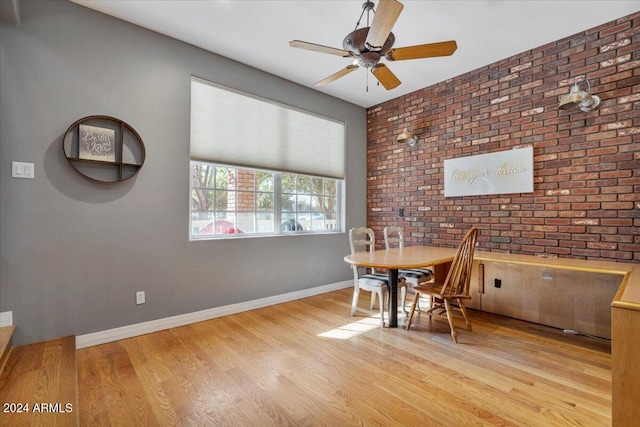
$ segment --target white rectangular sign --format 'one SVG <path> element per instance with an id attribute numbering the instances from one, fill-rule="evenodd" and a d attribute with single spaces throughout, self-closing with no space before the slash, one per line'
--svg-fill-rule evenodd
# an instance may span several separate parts
<path id="1" fill-rule="evenodd" d="M 466 157 L 446 160 L 444 162 L 444 187 L 445 197 L 452 197 L 470 195 L 505 194 L 514 193 L 528 193 L 533 192 L 533 147 L 527 147 L 512 150 Z"/>

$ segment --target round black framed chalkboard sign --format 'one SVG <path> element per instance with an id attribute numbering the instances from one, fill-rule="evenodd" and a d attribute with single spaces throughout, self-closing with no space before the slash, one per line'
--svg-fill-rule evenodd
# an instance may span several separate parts
<path id="1" fill-rule="evenodd" d="M 63 149 L 64 155 L 73 170 L 85 178 L 93 182 L 110 184 L 125 181 L 135 176 L 144 164 L 145 158 L 145 147 L 139 134 L 127 123 L 117 118 L 101 115 L 91 115 L 78 120 L 69 126 L 63 137 Z"/>

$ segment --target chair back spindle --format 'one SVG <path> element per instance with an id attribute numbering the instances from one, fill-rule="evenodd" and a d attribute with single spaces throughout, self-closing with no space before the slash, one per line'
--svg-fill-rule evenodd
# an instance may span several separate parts
<path id="1" fill-rule="evenodd" d="M 384 228 L 385 247 L 387 250 L 393 247 L 397 247 L 402 248 L 404 247 L 404 238 L 403 231 L 401 227 L 394 226 L 390 226 Z"/>

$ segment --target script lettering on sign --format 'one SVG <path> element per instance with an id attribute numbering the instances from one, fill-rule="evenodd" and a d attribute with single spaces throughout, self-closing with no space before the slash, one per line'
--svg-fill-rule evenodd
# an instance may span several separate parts
<path id="1" fill-rule="evenodd" d="M 446 160 L 444 162 L 444 185 L 445 197 L 453 197 L 471 195 L 506 194 L 513 193 L 526 193 L 533 192 L 533 147 L 528 147 L 519 149 Z"/>
<path id="2" fill-rule="evenodd" d="M 95 160 L 109 162 L 115 162 L 115 130 L 87 125 L 79 125 L 79 159 Z"/>

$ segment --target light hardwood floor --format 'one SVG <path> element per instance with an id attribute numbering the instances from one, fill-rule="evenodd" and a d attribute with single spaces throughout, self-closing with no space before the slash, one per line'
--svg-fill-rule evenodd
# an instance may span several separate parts
<path id="1" fill-rule="evenodd" d="M 63 427 L 78 425 L 78 407 L 75 338 L 71 336 L 13 348 L 0 378 L 0 427 L 32 426 Z"/>
<path id="2" fill-rule="evenodd" d="M 470 310 L 474 331 L 459 330 L 459 344 L 453 344 L 447 323 L 417 314 L 411 330 L 380 328 L 375 311 L 366 310 L 364 297 L 356 317 L 348 316 L 352 289 L 347 289 L 77 351 L 81 426 L 95 425 L 292 426 L 394 426 L 465 425 L 536 426 L 573 425 L 592 426 L 611 425 L 611 368 L 610 343 L 584 337 L 562 335 L 562 331 Z M 400 316 L 400 325 L 404 327 L 405 317 Z"/>

